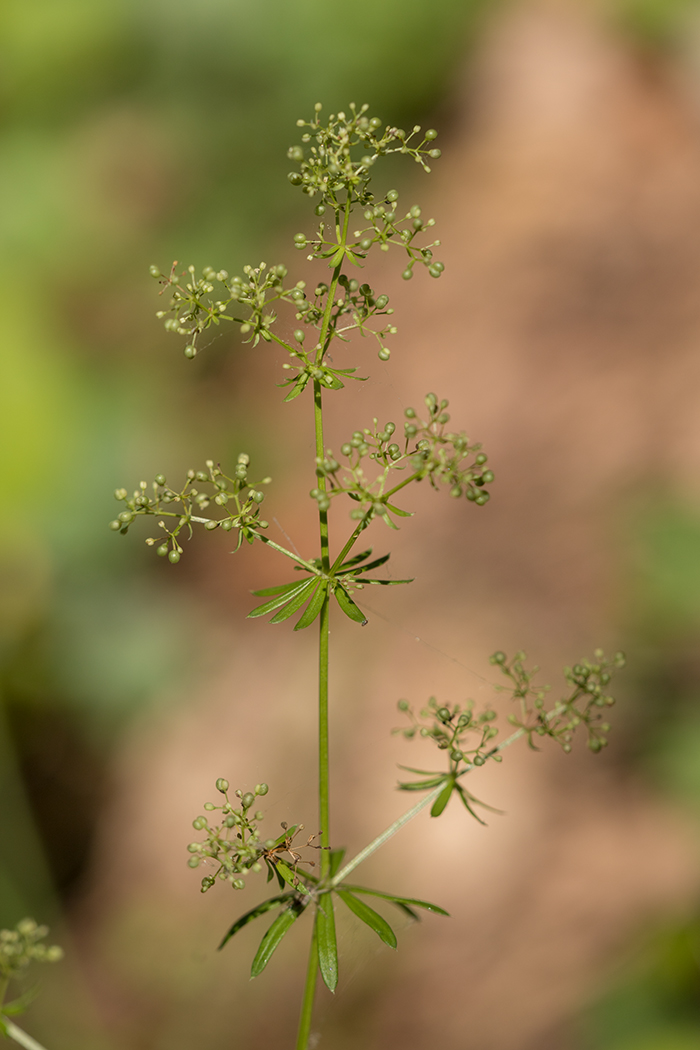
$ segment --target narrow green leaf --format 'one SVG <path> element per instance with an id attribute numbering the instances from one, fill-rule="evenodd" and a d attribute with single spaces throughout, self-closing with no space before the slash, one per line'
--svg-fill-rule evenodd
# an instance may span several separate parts
<path id="1" fill-rule="evenodd" d="M 398 786 L 399 790 L 410 791 L 428 790 L 436 787 L 445 781 L 445 775 L 442 775 L 429 780 L 413 782 L 399 782 Z"/>
<path id="2" fill-rule="evenodd" d="M 431 807 L 431 817 L 438 817 L 444 810 L 448 803 L 455 785 L 454 779 L 450 777 L 450 780 L 446 783 L 444 788 Z"/>
<path id="3" fill-rule="evenodd" d="M 428 771 L 412 767 L 408 767 L 404 765 L 398 764 L 398 768 L 417 774 L 427 776 L 431 776 L 445 775 L 443 774 L 438 774 L 437 771 Z"/>
<path id="4" fill-rule="evenodd" d="M 403 902 L 398 900 L 393 900 L 392 903 L 411 918 L 413 921 L 420 922 L 421 920 L 417 912 L 412 908 Z"/>
<path id="5" fill-rule="evenodd" d="M 387 580 L 381 579 L 372 579 L 361 577 L 359 581 L 363 584 L 379 585 L 384 586 L 391 585 L 408 584 L 414 581 L 415 578 L 403 579 L 391 579 Z"/>
<path id="6" fill-rule="evenodd" d="M 397 515 L 403 517 L 407 517 L 414 516 L 414 512 L 409 512 L 401 509 L 389 503 L 384 504 L 388 510 Z"/>
<path id="7" fill-rule="evenodd" d="M 299 581 L 295 580 L 290 583 L 273 587 L 256 590 L 251 592 L 255 596 L 260 596 L 260 597 L 276 595 L 295 588 L 299 586 Z"/>
<path id="8" fill-rule="evenodd" d="M 329 264 L 328 264 L 330 268 L 334 268 L 338 266 L 343 260 L 345 256 L 345 251 L 344 247 L 339 247 L 335 252 L 330 260 Z"/>
<path id="9" fill-rule="evenodd" d="M 472 816 L 478 822 L 486 827 L 486 822 L 479 817 L 470 806 L 467 794 L 461 786 L 457 783 L 456 787 L 460 797 L 465 807 Z"/>
<path id="10" fill-rule="evenodd" d="M 275 874 L 274 868 L 273 867 L 269 860 L 265 859 L 265 862 L 268 872 L 266 881 L 269 883 L 273 878 Z"/>
<path id="11" fill-rule="evenodd" d="M 372 548 L 367 549 L 367 550 L 357 554 L 342 563 L 338 571 L 349 568 L 362 562 L 372 554 Z"/>
<path id="12" fill-rule="evenodd" d="M 390 558 L 390 553 L 389 553 L 361 567 L 358 571 L 361 573 L 377 568 L 386 563 Z M 372 554 L 369 550 L 368 554 Z"/>
<path id="13" fill-rule="evenodd" d="M 230 928 L 219 945 L 218 950 L 221 950 L 228 941 L 241 929 L 250 922 L 273 908 L 278 906 L 285 902 L 292 900 L 293 896 L 291 893 L 287 892 L 282 895 L 271 898 L 258 905 L 239 918 Z"/>
<path id="14" fill-rule="evenodd" d="M 295 872 L 285 863 L 280 860 L 274 861 L 274 866 L 278 873 L 287 884 L 296 889 L 299 883 L 299 879 Z"/>
<path id="15" fill-rule="evenodd" d="M 281 606 L 285 604 L 300 591 L 308 585 L 309 581 L 306 579 L 300 582 L 296 581 L 290 589 L 276 595 L 268 601 L 263 603 L 254 609 L 248 614 L 247 618 L 253 618 L 262 616 L 277 609 Z"/>
<path id="16" fill-rule="evenodd" d="M 420 907 L 437 913 L 449 917 L 449 913 L 440 907 L 432 903 L 418 899 L 409 898 L 372 889 L 355 885 L 350 885 L 344 884 L 343 888 L 350 891 L 367 895 L 371 895 L 397 903 L 401 903 L 410 907 Z"/>
<path id="17" fill-rule="evenodd" d="M 312 577 L 311 579 L 307 579 L 298 592 L 293 597 L 289 603 L 281 609 L 270 619 L 270 623 L 279 623 L 293 615 L 306 601 L 314 587 L 317 586 L 318 578 Z"/>
<path id="18" fill-rule="evenodd" d="M 364 626 L 369 622 L 362 611 L 344 589 L 340 584 L 334 591 L 335 597 L 342 611 L 352 620 L 359 623 Z"/>
<path id="19" fill-rule="evenodd" d="M 324 373 L 324 385 L 329 389 L 337 390 L 344 388 L 344 384 L 339 378 L 339 377 L 329 370 Z"/>
<path id="20" fill-rule="evenodd" d="M 386 944 L 395 949 L 397 945 L 396 936 L 387 921 L 366 903 L 353 896 L 350 892 L 338 889 L 337 893 L 350 910 L 376 933 Z"/>
<path id="21" fill-rule="evenodd" d="M 310 601 L 306 609 L 295 626 L 294 631 L 306 628 L 311 625 L 321 611 L 324 602 L 327 596 L 328 590 L 328 584 L 324 580 L 315 592 Z"/>
<path id="22" fill-rule="evenodd" d="M 251 967 L 251 978 L 256 978 L 268 964 L 272 958 L 273 952 L 286 933 L 300 915 L 301 905 L 296 905 L 292 903 L 289 907 L 284 909 L 277 917 L 272 925 L 260 942 L 260 946 L 255 953 L 255 958 Z"/>
<path id="23" fill-rule="evenodd" d="M 336 937 L 332 893 L 324 893 L 318 898 L 316 916 L 316 926 L 319 968 L 324 982 L 331 992 L 335 991 L 338 979 L 338 965 Z"/>
<path id="24" fill-rule="evenodd" d="M 265 934 L 254 958 L 251 968 L 251 977 L 256 977 L 263 971 L 280 942 L 303 909 L 303 905 L 292 900 L 289 906 L 276 918 Z"/>
<path id="25" fill-rule="evenodd" d="M 330 874 L 331 878 L 338 872 L 345 855 L 346 851 L 344 848 L 338 849 L 330 851 Z"/>
<path id="26" fill-rule="evenodd" d="M 284 402 L 289 402 L 301 394 L 308 382 L 309 377 L 307 373 L 301 373 L 297 379 L 289 392 L 284 399 Z"/>

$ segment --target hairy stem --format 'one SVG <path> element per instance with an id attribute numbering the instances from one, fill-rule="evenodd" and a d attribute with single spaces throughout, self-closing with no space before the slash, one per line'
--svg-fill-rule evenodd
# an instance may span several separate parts
<path id="1" fill-rule="evenodd" d="M 306 978 L 295 1050 L 308 1050 L 310 1032 L 317 980 L 318 961 L 317 952 L 316 926 L 314 922 L 308 961 Z"/>

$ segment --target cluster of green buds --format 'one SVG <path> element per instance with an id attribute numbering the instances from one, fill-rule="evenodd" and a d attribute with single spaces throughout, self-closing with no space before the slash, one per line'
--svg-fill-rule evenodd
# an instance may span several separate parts
<path id="1" fill-rule="evenodd" d="M 391 516 L 408 517 L 411 513 L 398 507 L 392 501 L 393 496 L 411 482 L 427 478 L 436 490 L 440 483 L 449 485 L 451 494 L 455 499 L 464 494 L 469 501 L 481 506 L 489 500 L 489 493 L 485 486 L 494 481 L 494 473 L 485 466 L 487 459 L 479 443 L 471 444 L 465 434 L 445 430 L 450 419 L 447 399 L 438 400 L 435 394 L 429 393 L 425 398 L 428 414 L 427 420 L 420 420 L 414 408 L 407 408 L 402 446 L 396 440 L 396 424 L 391 421 L 380 427 L 376 418 L 371 428 L 355 431 L 350 440 L 342 445 L 340 450 L 347 463 L 342 467 L 329 448 L 324 459 L 317 459 L 316 470 L 317 476 L 326 480 L 325 486 L 312 489 L 309 495 L 318 502 L 319 510 L 327 510 L 333 498 L 346 493 L 357 505 L 351 512 L 351 518 L 368 522 L 379 516 L 392 528 L 397 528 Z M 374 478 L 368 478 L 364 464 L 365 460 L 372 461 L 379 469 Z M 395 471 L 405 472 L 403 479 L 393 485 Z"/>
<path id="2" fill-rule="evenodd" d="M 324 124 L 320 116 L 322 105 L 316 102 L 312 121 L 297 120 L 297 126 L 306 129 L 302 135 L 302 146 L 291 146 L 288 152 L 289 159 L 300 165 L 299 170 L 288 173 L 289 181 L 311 197 L 318 195 L 321 201 L 316 208 L 317 214 L 323 215 L 326 207 L 338 209 L 342 203 L 338 195 L 350 188 L 361 203 L 369 205 L 374 199 L 368 188 L 371 167 L 380 156 L 396 153 L 408 154 L 429 173 L 428 159 L 438 159 L 441 151 L 432 145 L 438 133 L 431 128 L 421 135 L 421 127 L 417 125 L 408 133 L 400 128 L 384 125 L 380 118 L 368 116 L 369 105 L 365 104 L 358 110 L 354 103 L 349 104 L 349 115 L 342 111 L 331 115 Z"/>
<path id="3" fill-rule="evenodd" d="M 264 818 L 262 811 L 251 812 L 257 797 L 268 794 L 268 784 L 257 784 L 252 792 L 235 791 L 236 804 L 229 800 L 229 781 L 220 777 L 216 782 L 216 789 L 225 797 L 221 806 L 208 802 L 203 806 L 206 812 L 221 812 L 221 822 L 213 826 L 204 815 L 196 817 L 193 823 L 194 830 L 206 832 L 205 841 L 189 843 L 188 850 L 191 855 L 188 864 L 192 869 L 204 864 L 214 864 L 214 873 L 205 876 L 201 882 L 201 893 L 209 890 L 218 879 L 229 882 L 234 889 L 243 889 L 246 883 L 240 876 L 252 871 L 258 873 L 261 869 L 260 858 L 264 856 L 265 850 L 273 846 L 274 841 L 262 844 L 258 825 Z"/>
<path id="4" fill-rule="evenodd" d="M 163 474 L 156 475 L 149 495 L 147 482 L 142 481 L 131 497 L 125 488 L 115 489 L 114 497 L 125 505 L 125 509 L 109 524 L 112 530 L 125 534 L 138 516 L 158 516 L 162 536 L 146 538 L 146 545 L 155 546 L 159 556 L 166 557 L 174 564 L 180 560 L 183 550 L 178 538 L 184 529 L 191 539 L 193 524 L 201 524 L 208 532 L 220 527 L 225 531 L 238 530 L 237 551 L 244 538 L 252 544 L 259 530 L 268 528 L 268 522 L 260 519 L 260 506 L 265 496 L 260 487 L 271 483 L 269 476 L 252 484 L 248 479 L 249 456 L 243 452 L 238 458 L 233 477 L 229 477 L 211 460 L 206 460 L 206 470 L 188 470 L 182 489 L 171 488 Z M 220 514 L 216 517 L 206 517 L 201 514 L 212 505 Z"/>
<path id="5" fill-rule="evenodd" d="M 416 736 L 432 739 L 440 750 L 447 752 L 451 766 L 458 770 L 461 763 L 478 767 L 483 765 L 488 757 L 496 757 L 499 762 L 501 756 L 494 756 L 493 749 L 489 744 L 499 734 L 493 723 L 497 718 L 497 713 L 490 708 L 475 715 L 474 701 L 468 700 L 463 709 L 460 704 L 451 705 L 439 703 L 435 697 L 430 697 L 426 705 L 417 717 L 407 699 L 398 700 L 398 709 L 409 717 L 411 724 L 408 728 L 396 728 L 392 732 L 400 733 L 407 739 L 412 739 Z"/>
<path id="6" fill-rule="evenodd" d="M 32 962 L 57 962 L 63 958 L 63 950 L 57 946 L 48 946 L 41 943 L 49 933 L 48 927 L 38 924 L 31 918 L 24 918 L 18 922 L 14 929 L 0 929 L 0 984 L 23 974 Z"/>
<path id="7" fill-rule="evenodd" d="M 399 710 L 407 714 L 411 722 L 410 727 L 394 729 L 408 739 L 418 736 L 432 739 L 448 758 L 448 768 L 440 771 L 398 767 L 426 779 L 400 783 L 398 789 L 408 791 L 433 791 L 436 797 L 431 810 L 431 816 L 439 816 L 455 792 L 471 815 L 483 823 L 474 811 L 474 805 L 492 809 L 470 794 L 460 781 L 461 777 L 490 760 L 500 762 L 505 748 L 524 736 L 535 751 L 534 738 L 551 736 L 568 754 L 575 731 L 582 726 L 586 729 L 588 748 L 597 753 L 606 745 L 610 726 L 604 719 L 604 709 L 613 705 L 616 700 L 605 692 L 615 671 L 624 666 L 625 656 L 619 652 L 609 661 L 601 650 L 595 650 L 594 662 L 583 660 L 572 668 L 565 668 L 564 676 L 571 688 L 569 694 L 545 711 L 545 701 L 549 686 L 533 686 L 532 681 L 539 669 L 525 667 L 526 653 L 518 652 L 510 661 L 501 650 L 491 655 L 490 662 L 499 667 L 512 684 L 495 688 L 510 692 L 519 705 L 520 712 L 508 714 L 508 721 L 516 730 L 505 740 L 494 744 L 498 731 L 494 724 L 498 713 L 490 709 L 474 715 L 474 701 L 468 701 L 466 706 L 441 704 L 433 696 L 417 718 L 406 699 L 398 702 Z"/>
<path id="8" fill-rule="evenodd" d="M 519 651 L 511 660 L 501 651 L 492 654 L 491 663 L 498 666 L 512 684 L 504 687 L 519 704 L 520 712 L 508 715 L 508 722 L 526 734 L 530 745 L 534 747 L 534 738 L 547 736 L 557 741 L 566 753 L 570 752 L 574 733 L 582 727 L 587 733 L 587 746 L 595 753 L 607 745 L 610 726 L 605 719 L 605 710 L 615 704 L 615 699 L 609 692 L 609 686 L 615 672 L 625 666 L 625 655 L 620 651 L 608 660 L 600 648 L 594 652 L 594 661 L 582 660 L 572 668 L 565 668 L 564 675 L 569 687 L 568 694 L 555 703 L 552 709 L 545 712 L 545 697 L 549 687 L 533 687 L 532 680 L 539 668 L 527 669 L 524 664 L 525 654 Z"/>

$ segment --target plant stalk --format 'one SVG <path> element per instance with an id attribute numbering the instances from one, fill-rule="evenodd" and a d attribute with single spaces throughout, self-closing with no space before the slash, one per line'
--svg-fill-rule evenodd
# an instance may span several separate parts
<path id="1" fill-rule="evenodd" d="M 11 1021 L 5 1017 L 2 1017 L 2 1022 L 7 1036 L 19 1044 L 27 1050 L 46 1050 L 43 1046 Z"/>

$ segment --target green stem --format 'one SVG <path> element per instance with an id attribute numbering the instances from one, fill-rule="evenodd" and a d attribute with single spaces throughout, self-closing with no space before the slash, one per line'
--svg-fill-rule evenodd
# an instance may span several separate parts
<path id="1" fill-rule="evenodd" d="M 340 566 L 348 553 L 349 553 L 360 534 L 369 525 L 369 517 L 364 517 L 360 522 L 351 535 L 343 548 L 331 566 L 331 572 L 335 572 Z"/>
<path id="2" fill-rule="evenodd" d="M 330 847 L 329 777 L 329 735 L 328 702 L 329 642 L 329 621 L 330 595 L 327 594 L 322 607 L 320 617 L 319 646 L 319 806 L 321 847 Z M 330 851 L 324 848 L 321 852 L 321 871 L 322 877 L 327 874 L 330 866 Z"/>
<path id="3" fill-rule="evenodd" d="M 46 1050 L 42 1045 L 4 1016 L 1 1019 L 7 1036 L 25 1048 L 25 1050 Z"/>
<path id="4" fill-rule="evenodd" d="M 433 802 L 443 789 L 445 784 L 441 784 L 423 798 L 410 810 L 405 813 L 362 850 L 339 871 L 333 879 L 331 885 L 334 887 L 338 885 L 358 866 L 416 816 L 427 806 Z"/>
<path id="5" fill-rule="evenodd" d="M 296 1050 L 308 1050 L 308 1047 L 317 980 L 317 970 L 318 966 L 317 949 L 316 924 L 314 923 L 309 955 L 306 978 L 296 1045 Z"/>

